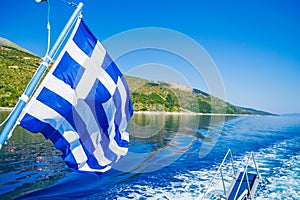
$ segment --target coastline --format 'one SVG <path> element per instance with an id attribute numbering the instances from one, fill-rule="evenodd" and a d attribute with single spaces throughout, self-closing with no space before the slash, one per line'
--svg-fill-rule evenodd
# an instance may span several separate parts
<path id="1" fill-rule="evenodd" d="M 0 111 L 12 111 L 13 109 L 14 108 L 8 107 L 0 107 Z"/>
<path id="2" fill-rule="evenodd" d="M 264 115 L 246 114 L 235 114 L 217 113 L 204 113 L 186 112 L 173 112 L 155 111 L 135 111 L 134 114 L 148 114 L 165 115 L 192 115 L 209 116 L 264 116 Z M 3 111 L 9 112 L 13 110 L 13 108 L 9 107 L 0 107 L 0 112 Z"/>
<path id="3" fill-rule="evenodd" d="M 135 111 L 134 114 L 148 114 L 171 115 L 193 115 L 210 116 L 262 116 L 264 115 L 247 114 L 234 114 L 218 113 L 203 113 L 187 112 L 171 112 L 155 111 Z"/>

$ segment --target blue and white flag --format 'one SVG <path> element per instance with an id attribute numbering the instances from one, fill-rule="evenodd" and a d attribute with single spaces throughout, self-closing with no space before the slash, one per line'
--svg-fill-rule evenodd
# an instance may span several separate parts
<path id="1" fill-rule="evenodd" d="M 62 152 L 62 156 L 68 167 L 74 170 L 90 172 L 104 172 L 110 169 L 112 165 L 128 152 L 129 134 L 125 131 L 133 112 L 128 86 L 123 76 L 104 48 L 87 27 L 83 20 L 78 19 L 68 41 L 54 64 L 29 102 L 26 106 L 19 118 L 21 126 L 34 133 L 41 132 L 46 138 L 51 140 L 55 146 Z"/>

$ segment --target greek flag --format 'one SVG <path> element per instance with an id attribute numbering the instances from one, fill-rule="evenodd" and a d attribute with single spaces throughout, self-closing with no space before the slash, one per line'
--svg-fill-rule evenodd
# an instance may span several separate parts
<path id="1" fill-rule="evenodd" d="M 133 113 L 128 86 L 123 76 L 104 48 L 90 31 L 82 19 L 78 19 L 68 41 L 58 57 L 56 61 L 21 114 L 19 120 L 22 127 L 34 133 L 41 132 L 46 138 L 51 140 L 55 146 L 62 152 L 62 157 L 69 168 L 77 171 L 94 172 L 104 172 L 110 169 L 112 165 L 128 152 L 128 148 L 129 136 L 126 130 L 127 125 Z"/>

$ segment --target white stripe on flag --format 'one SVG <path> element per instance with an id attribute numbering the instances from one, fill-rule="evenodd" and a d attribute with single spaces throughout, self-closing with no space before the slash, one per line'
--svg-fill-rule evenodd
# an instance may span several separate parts
<path id="1" fill-rule="evenodd" d="M 57 94 L 63 98 L 67 101 L 72 105 L 76 105 L 77 101 L 74 90 L 67 84 L 53 75 L 54 74 L 49 74 L 49 75 L 48 79 L 44 82 L 45 86 L 44 87 L 48 88 L 48 89 Z"/>
<path id="2" fill-rule="evenodd" d="M 39 101 L 35 99 L 32 99 L 33 104 L 32 104 L 31 108 L 28 112 L 28 114 L 29 114 L 43 122 L 50 124 L 54 129 L 59 130 L 63 129 L 64 133 L 63 132 L 63 136 L 70 144 L 78 139 L 79 139 L 79 135 L 77 133 L 73 128 L 68 122 L 68 121 L 64 119 L 61 115 L 54 110 Z"/>
<path id="3" fill-rule="evenodd" d="M 93 54 L 97 55 L 98 54 L 102 54 L 102 52 L 104 56 L 105 56 L 107 52 L 106 51 L 105 49 L 99 41 L 97 41 L 96 46 L 95 46 Z M 103 61 L 102 59 L 102 61 L 99 59 L 94 59 L 94 66 L 97 66 L 101 68 Z"/>
<path id="4" fill-rule="evenodd" d="M 95 150 L 96 151 L 90 153 L 94 153 L 94 154 L 98 162 L 101 166 L 104 166 L 111 163 L 113 161 L 111 161 L 105 157 L 104 152 L 101 145 L 98 144 L 102 141 L 101 135 L 99 129 L 100 129 L 94 116 L 88 105 L 83 101 L 78 101 L 78 103 L 75 108 L 77 112 L 78 112 L 85 124 L 89 133 L 90 133 L 90 137 L 94 146 Z"/>
<path id="5" fill-rule="evenodd" d="M 118 160 L 120 157 L 120 155 L 126 155 L 126 154 L 128 150 L 127 148 L 120 147 L 116 142 L 114 138 L 116 133 L 115 134 L 115 130 L 114 119 L 116 110 L 113 98 L 110 98 L 108 101 L 102 104 L 102 105 L 105 111 L 106 109 L 106 116 L 109 123 L 108 132 L 109 133 L 110 133 L 109 137 L 110 140 L 109 149 L 118 155 Z"/>
<path id="6" fill-rule="evenodd" d="M 112 166 L 108 166 L 102 169 L 91 169 L 87 163 L 83 164 L 85 165 L 79 167 L 79 170 L 83 171 L 92 172 L 102 172 L 102 173 L 107 171 L 112 168 L 110 167 Z"/>
<path id="7" fill-rule="evenodd" d="M 121 109 L 122 115 L 121 113 L 122 118 L 121 123 L 119 127 L 120 130 L 125 130 L 127 126 L 127 122 L 126 111 L 125 109 L 126 105 L 127 94 L 126 89 L 123 84 L 122 80 L 119 78 L 118 77 L 117 87 L 119 91 L 122 101 L 121 102 Z"/>
<path id="8" fill-rule="evenodd" d="M 76 147 L 72 150 L 72 154 L 73 154 L 75 159 L 78 164 L 78 166 L 80 166 L 84 164 L 87 160 L 88 159 L 86 155 L 82 146 L 80 145 Z"/>
<path id="9" fill-rule="evenodd" d="M 35 99 L 32 99 L 31 101 L 32 103 L 31 108 L 27 113 L 38 119 L 42 121 L 50 124 L 53 128 L 58 130 L 62 124 L 64 120 L 61 115 L 49 107 L 39 101 Z M 65 125 L 66 130 L 68 131 L 72 130 L 73 132 L 74 130 L 70 124 L 69 123 L 66 127 Z"/>
<path id="10" fill-rule="evenodd" d="M 103 149 L 101 145 L 102 144 L 98 144 L 93 154 L 94 154 L 98 162 L 101 166 L 105 166 L 109 164 L 111 164 L 112 161 L 111 161 L 105 157 Z"/>
<path id="11" fill-rule="evenodd" d="M 71 131 L 66 131 L 63 133 L 63 137 L 70 143 L 76 142 L 75 141 L 77 140 L 78 142 L 79 138 L 79 134 L 78 136 L 77 132 Z"/>
<path id="12" fill-rule="evenodd" d="M 75 108 L 77 112 L 83 121 L 86 126 L 88 132 L 90 133 L 99 132 L 99 127 L 95 118 L 90 108 L 83 100 L 79 100 L 75 106 Z M 99 138 L 95 138 L 95 139 L 93 142 L 94 147 L 98 146 L 96 145 L 101 141 L 101 137 L 99 134 Z M 78 124 L 78 126 L 82 126 L 82 124 Z M 75 125 L 77 125 L 76 122 Z"/>

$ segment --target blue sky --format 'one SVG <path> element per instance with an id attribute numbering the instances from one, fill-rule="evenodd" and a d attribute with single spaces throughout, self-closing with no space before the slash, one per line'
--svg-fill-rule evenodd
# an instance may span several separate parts
<path id="1" fill-rule="evenodd" d="M 272 1 L 264 0 L 240 1 L 202 0 L 169 0 L 93 1 L 84 1 L 84 19 L 100 41 L 104 41 L 113 36 L 124 31 L 144 27 L 158 27 L 170 29 L 186 35 L 200 44 L 215 62 L 224 84 L 226 99 L 232 104 L 259 109 L 275 113 L 287 113 L 300 112 L 300 1 L 294 0 L 276 0 Z M 42 57 L 46 49 L 46 7 L 46 3 L 37 4 L 34 0 L 13 1 L 9 0 L 2 0 L 0 16 L 0 36 L 8 39 Z M 51 0 L 51 16 L 52 42 L 55 40 L 74 9 L 66 4 L 61 0 Z M 202 80 L 193 80 L 192 86 L 207 91 Z M 123 61 L 128 63 L 136 61 L 136 57 L 129 56 Z M 142 56 L 137 54 L 140 60 L 147 59 L 147 55 Z M 176 66 L 180 74 L 179 66 Z"/>

